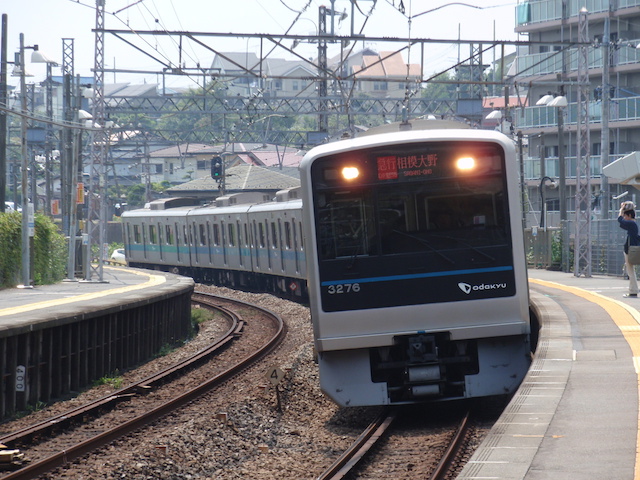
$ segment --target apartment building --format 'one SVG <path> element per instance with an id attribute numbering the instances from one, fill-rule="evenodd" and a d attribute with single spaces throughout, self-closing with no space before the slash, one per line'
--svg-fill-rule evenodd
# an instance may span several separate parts
<path id="1" fill-rule="evenodd" d="M 640 50 L 636 48 L 640 43 L 640 0 L 529 0 L 519 2 L 516 8 L 516 32 L 530 45 L 519 47 L 511 81 L 529 86 L 529 104 L 518 117 L 517 127 L 528 140 L 528 154 L 524 161 L 524 170 L 529 192 L 529 208 L 538 212 L 542 211 L 542 197 L 539 193 L 545 177 L 558 181 L 561 174 L 560 159 L 564 156 L 566 188 L 564 194 L 567 211 L 575 212 L 576 179 L 580 173 L 586 177 L 585 168 L 578 169 L 577 156 L 588 149 L 578 145 L 578 113 L 588 111 L 588 134 L 589 142 L 588 155 L 581 154 L 581 158 L 588 158 L 591 193 L 591 210 L 607 219 L 616 211 L 614 197 L 627 192 L 625 199 L 640 201 L 640 192 L 630 185 L 620 185 L 616 179 L 603 179 L 602 167 L 625 155 L 640 149 Z M 558 190 L 548 194 L 549 227 L 558 223 L 560 206 Z M 568 103 L 566 107 L 543 105 L 538 102 L 546 95 L 556 96 L 564 95 Z M 588 79 L 588 105 L 580 104 L 580 80 Z"/>
<path id="2" fill-rule="evenodd" d="M 247 97 L 258 92 L 275 97 L 304 97 L 317 96 L 316 83 L 313 79 L 317 76 L 317 59 L 308 61 L 265 58 L 261 60 L 254 52 L 226 52 L 215 55 L 209 71 L 214 77 L 218 76 L 226 84 L 231 95 L 239 95 Z M 346 79 L 339 85 L 329 77 L 329 93 L 332 95 L 343 89 L 350 91 L 355 85 L 355 92 L 376 98 L 404 98 L 408 86 L 413 90 L 417 89 L 421 78 L 420 66 L 416 64 L 407 64 L 399 52 L 376 52 L 368 48 L 353 52 L 344 58 L 338 56 L 328 59 L 327 65 L 329 70 Z"/>

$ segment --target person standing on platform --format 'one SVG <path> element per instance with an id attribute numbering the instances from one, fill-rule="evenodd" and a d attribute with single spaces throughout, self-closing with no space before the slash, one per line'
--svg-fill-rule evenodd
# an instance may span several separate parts
<path id="1" fill-rule="evenodd" d="M 628 253 L 628 249 L 629 245 L 640 245 L 640 239 L 638 235 L 638 226 L 635 220 L 635 206 L 633 202 L 627 201 L 621 204 L 621 207 L 619 212 L 618 221 L 621 228 L 627 231 L 627 238 L 624 245 L 624 252 L 625 264 L 629 280 L 629 293 L 623 295 L 626 297 L 636 298 L 638 295 L 638 284 L 634 265 L 629 262 Z"/>

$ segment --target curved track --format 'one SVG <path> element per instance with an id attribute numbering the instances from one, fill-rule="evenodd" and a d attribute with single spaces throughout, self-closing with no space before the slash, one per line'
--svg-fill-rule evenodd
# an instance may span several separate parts
<path id="1" fill-rule="evenodd" d="M 427 428 L 427 432 L 407 433 L 405 427 L 391 428 L 401 416 L 400 409 L 384 409 L 379 416 L 367 427 L 350 448 L 345 451 L 327 470 L 317 477 L 317 480 L 337 480 L 345 478 L 356 478 L 357 474 L 363 467 L 365 457 L 369 462 L 384 465 L 389 463 L 389 457 L 393 457 L 390 463 L 413 466 L 418 463 L 425 463 L 430 473 L 427 477 L 423 477 L 420 473 L 416 472 L 416 478 L 426 478 L 430 480 L 444 480 L 464 447 L 465 441 L 469 426 L 470 410 L 465 413 L 452 434 L 450 428 L 448 432 L 435 432 L 436 428 Z M 425 444 L 420 439 L 434 437 L 434 441 L 443 444 L 436 449 L 442 453 L 435 461 L 433 457 L 424 460 Z M 399 478 L 392 468 L 383 468 L 377 467 L 372 470 L 386 472 L 380 478 Z M 381 444 L 390 438 L 401 440 L 395 443 L 390 453 L 385 453 Z M 365 478 L 378 478 L 367 474 Z"/>
<path id="2" fill-rule="evenodd" d="M 66 429 L 67 430 L 91 417 L 98 416 L 107 409 L 113 409 L 124 400 L 128 400 L 132 403 L 141 396 L 203 364 L 229 346 L 233 340 L 241 337 L 246 323 L 234 310 L 251 308 L 260 311 L 260 315 L 270 319 L 272 334 L 258 347 L 231 366 L 227 366 L 193 388 L 186 390 L 178 388 L 174 390 L 182 392 L 152 406 L 146 405 L 127 420 L 117 425 L 99 428 L 87 439 L 85 433 L 76 436 L 81 439 L 63 449 L 52 452 L 13 472 L 0 478 L 7 479 L 30 479 L 59 467 L 114 440 L 142 427 L 190 402 L 224 382 L 264 356 L 281 342 L 286 334 L 286 327 L 283 321 L 278 315 L 255 306 L 239 301 L 196 292 L 193 297 L 193 301 L 224 313 L 230 326 L 224 335 L 208 347 L 185 359 L 157 373 L 117 391 L 110 395 L 0 438 L 0 442 L 12 448 L 18 446 L 35 444 L 37 440 Z"/>

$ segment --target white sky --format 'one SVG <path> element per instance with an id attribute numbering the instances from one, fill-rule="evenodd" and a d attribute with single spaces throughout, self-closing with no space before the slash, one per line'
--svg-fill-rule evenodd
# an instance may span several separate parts
<path id="1" fill-rule="evenodd" d="M 237 33 L 296 34 L 307 35 L 317 30 L 319 5 L 331 6 L 332 0 L 106 0 L 105 29 L 115 29 Z M 461 2 L 432 0 L 356 0 L 363 13 L 356 9 L 354 17 L 355 30 L 359 32 L 366 18 L 362 13 L 370 14 L 363 32 L 367 37 L 402 37 L 461 40 L 517 40 L 518 36 L 514 33 L 516 0 L 465 0 Z M 19 34 L 24 33 L 26 47 L 38 44 L 44 55 L 60 64 L 62 60 L 62 38 L 74 38 L 74 73 L 86 76 L 93 76 L 95 34 L 91 31 L 95 26 L 95 0 L 3 0 L 0 12 L 8 15 L 8 61 L 13 62 L 15 52 L 19 50 Z M 105 68 L 160 71 L 162 66 L 112 35 L 106 34 L 104 47 Z M 425 52 L 426 73 L 439 72 L 455 63 L 459 55 L 457 46 L 453 44 L 436 45 L 432 43 Z M 177 46 L 167 37 L 156 39 L 150 36 L 125 35 L 124 39 L 140 45 L 155 56 L 169 58 L 175 65 L 179 62 Z M 259 39 L 251 39 L 199 37 L 208 45 L 223 52 L 259 52 Z M 190 45 L 184 48 L 182 60 L 187 68 L 208 67 L 215 55 L 208 50 Z M 346 11 L 348 18 L 341 22 L 335 19 L 336 35 L 349 35 L 351 31 L 351 0 L 333 0 L 335 11 Z M 29 49 L 26 56 L 27 71 L 35 76 L 28 81 L 38 82 L 44 79 L 46 70 L 44 64 L 32 64 Z M 117 75 L 116 82 L 155 83 L 160 81 L 156 75 Z M 317 57 L 317 46 L 302 44 L 294 50 L 306 58 Z M 373 44 L 365 45 L 379 51 L 398 49 L 400 44 Z M 188 79 L 170 76 L 167 86 L 188 85 Z M 420 63 L 420 50 L 414 47 L 408 60 L 412 63 Z M 271 56 L 278 58 L 288 58 L 284 50 L 277 50 Z M 488 64 L 499 54 L 490 52 L 483 60 Z M 460 54 L 463 59 L 469 55 L 469 47 L 464 45 Z M 431 11 L 408 22 L 407 16 L 419 14 L 426 11 Z M 104 75 L 107 83 L 115 81 L 112 73 Z M 15 86 L 19 79 L 9 76 L 8 83 Z M 299 11 L 305 9 L 301 18 L 293 25 Z M 402 3 L 406 9 L 404 15 L 397 10 Z M 54 66 L 53 75 L 60 75 L 61 69 Z M 330 45 L 328 55 L 337 54 Z M 265 49 L 270 48 L 271 43 L 264 43 Z"/>

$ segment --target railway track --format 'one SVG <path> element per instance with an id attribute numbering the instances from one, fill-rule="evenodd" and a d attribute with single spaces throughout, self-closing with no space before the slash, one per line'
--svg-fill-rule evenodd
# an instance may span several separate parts
<path id="1" fill-rule="evenodd" d="M 316 480 L 335 480 L 357 478 L 369 478 L 373 479 L 426 478 L 430 480 L 445 480 L 450 473 L 465 446 L 465 439 L 468 434 L 470 410 L 458 415 L 457 425 L 452 421 L 446 426 L 433 426 L 429 420 L 424 426 L 419 420 L 416 425 L 415 419 L 397 408 L 384 409 L 376 419 L 372 421 L 356 440 L 328 469 L 318 476 Z"/>
<path id="2" fill-rule="evenodd" d="M 10 448 L 27 448 L 25 453 L 29 462 L 16 470 L 1 476 L 2 479 L 30 479 L 51 471 L 138 429 L 180 408 L 228 380 L 277 347 L 286 334 L 286 327 L 282 319 L 274 313 L 237 300 L 196 292 L 192 298 L 194 302 L 221 313 L 227 321 L 228 327 L 224 335 L 210 345 L 185 359 L 113 393 L 76 408 L 0 437 L 0 443 Z M 211 360 L 229 348 L 234 341 L 241 338 L 246 342 L 248 336 L 253 337 L 241 351 L 225 361 L 225 366 Z M 257 326 L 249 335 L 245 330 L 247 322 L 236 312 L 240 310 L 244 312 L 253 311 L 251 324 Z"/>

